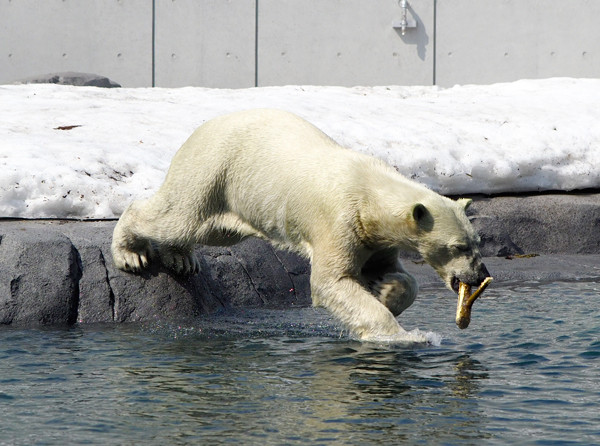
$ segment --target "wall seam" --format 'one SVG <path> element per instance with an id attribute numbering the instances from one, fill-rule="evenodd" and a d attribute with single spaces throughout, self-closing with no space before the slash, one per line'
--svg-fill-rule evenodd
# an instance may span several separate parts
<path id="1" fill-rule="evenodd" d="M 437 0 L 434 0 L 433 5 L 433 52 L 433 63 L 432 70 L 433 74 L 432 79 L 432 84 L 436 86 L 437 80 L 437 71 L 436 73 L 437 67 Z"/>
<path id="2" fill-rule="evenodd" d="M 259 23 L 258 25 L 259 13 L 259 0 L 255 0 L 255 42 L 255 46 L 254 50 L 255 54 L 254 61 L 255 65 L 254 82 L 254 86 L 258 88 L 258 33 L 259 33 L 258 29 Z"/>
<path id="3" fill-rule="evenodd" d="M 155 53 L 156 47 L 156 0 L 152 0 L 152 33 L 151 40 L 152 38 L 151 47 L 151 83 L 152 87 L 156 87 L 156 57 Z"/>

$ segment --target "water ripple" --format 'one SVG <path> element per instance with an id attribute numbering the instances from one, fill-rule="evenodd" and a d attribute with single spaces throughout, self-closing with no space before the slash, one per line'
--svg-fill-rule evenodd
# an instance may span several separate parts
<path id="1" fill-rule="evenodd" d="M 0 443 L 15 444 L 233 444 L 480 444 L 595 444 L 600 436 L 600 316 L 596 306 L 599 287 L 598 283 L 536 284 L 514 289 L 490 288 L 489 297 L 477 303 L 469 330 L 458 330 L 453 323 L 454 302 L 444 289 L 424 296 L 400 318 L 403 326 L 443 336 L 440 345 L 363 343 L 349 338 L 326 314 L 309 308 L 284 311 L 251 310 L 204 318 L 188 326 L 157 325 L 76 327 L 71 329 L 0 330 L 0 418 L 3 422 Z"/>

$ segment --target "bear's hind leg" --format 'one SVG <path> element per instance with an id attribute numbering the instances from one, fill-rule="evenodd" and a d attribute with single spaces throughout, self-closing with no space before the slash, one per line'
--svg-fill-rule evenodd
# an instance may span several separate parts
<path id="1" fill-rule="evenodd" d="M 113 236 L 111 246 L 111 250 L 114 263 L 117 268 L 125 271 L 137 273 L 148 267 L 150 260 L 153 255 L 152 245 L 148 239 L 136 235 L 136 234 L 127 223 L 128 220 L 127 209 L 118 222 L 113 232 Z"/>
<path id="2" fill-rule="evenodd" d="M 184 233 L 188 235 L 176 237 L 174 233 L 162 234 L 161 242 L 157 243 L 156 250 L 164 266 L 181 275 L 197 274 L 201 268 L 193 251 L 195 244 L 202 244 L 216 246 L 231 246 L 250 236 L 261 236 L 261 234 L 234 214 L 227 212 L 221 212 L 206 219 L 196 227 L 190 225 Z"/>
<path id="3" fill-rule="evenodd" d="M 162 206 L 156 206 L 156 196 L 148 200 L 133 202 L 122 215 L 114 229 L 111 249 L 115 266 L 121 270 L 138 273 L 149 266 L 150 262 L 158 257 L 163 265 L 179 275 L 187 275 L 199 272 L 199 263 L 193 251 L 195 243 L 191 236 L 186 236 L 188 228 L 178 223 L 178 214 L 168 212 L 168 206 L 165 211 Z"/>

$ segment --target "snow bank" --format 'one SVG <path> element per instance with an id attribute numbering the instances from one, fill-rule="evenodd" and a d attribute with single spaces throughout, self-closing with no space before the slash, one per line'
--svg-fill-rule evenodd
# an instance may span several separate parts
<path id="1" fill-rule="evenodd" d="M 486 86 L 457 86 L 446 90 L 435 87 L 276 87 L 233 90 L 193 88 L 167 89 L 107 89 L 50 85 L 0 86 L 0 216 L 33 218 L 40 217 L 110 218 L 118 216 L 132 199 L 150 195 L 161 183 L 174 153 L 195 128 L 212 117 L 236 110 L 260 107 L 274 107 L 292 111 L 311 121 L 344 146 L 382 158 L 404 174 L 443 194 L 493 193 L 591 188 L 600 186 L 600 79 L 562 79 L 530 80 Z"/>

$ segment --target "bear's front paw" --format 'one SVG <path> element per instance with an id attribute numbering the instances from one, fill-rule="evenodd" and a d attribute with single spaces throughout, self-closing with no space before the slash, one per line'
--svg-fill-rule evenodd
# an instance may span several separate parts
<path id="1" fill-rule="evenodd" d="M 160 252 L 161 261 L 165 267 L 171 270 L 177 275 L 186 276 L 198 274 L 200 269 L 200 265 L 194 253 L 192 252 L 185 252 L 173 250 L 165 250 Z"/>

